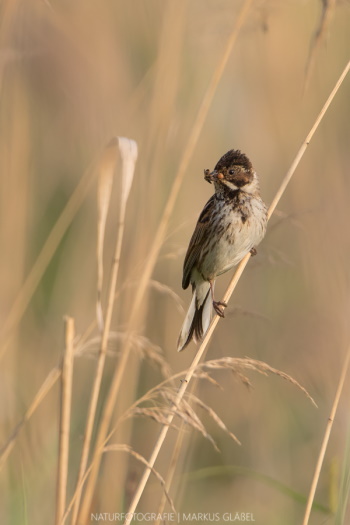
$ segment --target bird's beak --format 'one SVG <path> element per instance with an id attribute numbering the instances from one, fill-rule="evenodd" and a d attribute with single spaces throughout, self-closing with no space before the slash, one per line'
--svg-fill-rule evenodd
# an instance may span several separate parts
<path id="1" fill-rule="evenodd" d="M 209 169 L 205 169 L 207 170 L 204 170 L 204 177 L 207 182 L 211 183 L 224 178 L 224 176 L 221 172 L 217 172 L 215 169 L 212 173 Z"/>

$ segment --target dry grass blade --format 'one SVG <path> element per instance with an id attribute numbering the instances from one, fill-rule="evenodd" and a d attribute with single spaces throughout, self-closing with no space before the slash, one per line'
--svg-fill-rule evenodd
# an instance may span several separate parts
<path id="1" fill-rule="evenodd" d="M 149 284 L 154 289 L 162 294 L 164 294 L 172 298 L 179 312 L 182 314 L 184 313 L 184 309 L 183 307 L 181 298 L 168 286 L 163 283 L 159 282 L 160 281 L 151 280 Z"/>
<path id="2" fill-rule="evenodd" d="M 140 417 L 150 419 L 161 425 L 167 425 L 168 417 L 173 411 L 172 407 L 158 406 L 154 406 L 152 407 L 135 407 L 132 411 L 128 411 L 128 418 Z M 190 427 L 202 434 L 207 439 L 211 442 L 216 450 L 218 450 L 216 445 L 212 438 L 206 431 L 203 425 L 198 418 L 193 418 L 184 408 L 177 410 L 176 414 L 179 418 Z M 176 430 L 180 429 L 173 421 L 169 426 Z M 118 424 L 123 420 L 128 419 L 125 417 L 119 419 Z M 109 441 L 111 434 L 110 434 L 107 441 Z"/>
<path id="3" fill-rule="evenodd" d="M 167 424 L 167 418 L 171 410 L 169 407 L 163 407 L 156 406 L 152 407 L 135 407 L 132 411 L 128 411 L 128 417 L 145 417 L 151 419 L 156 422 L 163 425 Z"/>
<path id="4" fill-rule="evenodd" d="M 307 148 L 314 134 L 328 109 L 349 71 L 350 67 L 350 60 L 346 65 L 320 112 L 307 136 L 301 146 L 290 168 L 282 181 L 282 183 L 275 196 L 268 210 L 268 218 L 270 218 L 273 213 L 297 167 Z M 249 260 L 248 256 L 247 260 Z"/>
<path id="5" fill-rule="evenodd" d="M 227 315 L 225 311 L 225 317 L 235 317 L 239 316 L 244 317 L 249 317 L 253 319 L 257 319 L 262 321 L 265 322 L 270 322 L 269 318 L 253 310 L 249 310 L 241 307 L 240 306 L 236 306 L 232 308 L 229 308 L 227 313 Z"/>
<path id="6" fill-rule="evenodd" d="M 167 425 L 168 418 L 174 411 L 174 402 L 176 399 L 176 392 L 170 389 L 161 389 L 159 392 L 168 404 L 165 406 L 156 405 L 147 407 L 141 407 L 137 406 L 132 409 L 127 411 L 127 418 L 138 416 L 149 418 L 162 425 Z M 195 430 L 201 433 L 205 438 L 211 442 L 216 451 L 219 451 L 218 447 L 210 434 L 206 431 L 205 427 L 194 410 L 186 400 L 182 399 L 181 403 L 176 410 L 176 416 L 180 418 L 185 423 L 190 426 Z M 170 423 L 172 427 L 176 428 L 174 424 Z M 123 419 L 126 419 L 125 415 Z"/>
<path id="7" fill-rule="evenodd" d="M 77 482 L 77 487 L 79 486 L 86 469 L 91 440 L 97 405 L 105 362 L 108 340 L 114 305 L 114 300 L 116 288 L 124 230 L 124 224 L 127 201 L 132 182 L 137 155 L 137 145 L 133 140 L 125 138 L 119 138 L 119 150 L 121 155 L 122 165 L 122 177 L 121 184 L 122 188 L 121 197 L 118 229 L 110 281 L 104 328 L 103 329 L 101 345 L 89 407 L 84 438 L 83 447 Z M 72 524 L 76 523 L 78 516 L 80 502 L 81 492 L 78 491 L 73 512 Z"/>
<path id="8" fill-rule="evenodd" d="M 132 347 L 137 353 L 140 358 L 148 360 L 151 365 L 156 365 L 160 370 L 164 377 L 171 377 L 172 371 L 162 352 L 161 348 L 153 343 L 147 337 L 136 334 L 132 334 Z M 77 347 L 75 354 L 78 357 L 87 357 L 96 358 L 101 345 L 101 337 L 94 337 Z M 107 355 L 112 357 L 119 356 L 120 352 L 115 349 L 117 343 L 124 343 L 128 335 L 123 332 L 117 332 L 111 331 L 109 333 L 107 350 L 106 351 Z"/>
<path id="9" fill-rule="evenodd" d="M 206 380 L 213 385 L 221 390 L 223 390 L 223 387 L 214 379 L 206 372 L 202 371 L 199 371 L 194 373 L 193 377 L 197 379 L 202 379 Z"/>
<path id="10" fill-rule="evenodd" d="M 229 430 L 221 419 L 214 410 L 192 393 L 191 395 L 190 393 L 190 400 L 192 401 L 199 406 L 205 411 L 206 411 L 213 420 L 218 426 L 218 427 L 231 437 L 238 445 L 241 445 L 241 443 L 237 437 L 230 431 Z"/>
<path id="11" fill-rule="evenodd" d="M 90 189 L 95 178 L 95 171 L 90 167 L 86 171 L 70 198 L 57 221 L 51 230 L 33 266 L 25 280 L 22 287 L 11 308 L 7 317 L 2 326 L 0 359 L 8 347 L 12 331 L 19 322 L 27 308 L 34 293 L 55 252 L 86 197 Z"/>
<path id="12" fill-rule="evenodd" d="M 205 438 L 211 442 L 216 451 L 219 451 L 217 445 L 211 435 L 207 431 L 205 427 L 192 407 L 189 402 L 193 399 L 190 393 L 187 399 L 183 398 L 180 403 L 177 407 L 175 414 L 181 418 L 183 422 L 191 426 L 196 430 L 200 432 Z M 176 407 L 176 402 L 177 392 L 172 389 L 167 388 L 163 388 L 158 392 L 164 399 L 172 407 L 171 410 L 174 411 L 174 407 Z"/>
<path id="13" fill-rule="evenodd" d="M 324 436 L 314 474 L 311 485 L 305 513 L 303 520 L 303 525 L 308 525 L 314 498 L 322 466 L 330 435 L 342 392 L 350 361 L 350 345 L 349 345 L 343 365 L 334 400 L 328 420 Z"/>
<path id="14" fill-rule="evenodd" d="M 339 494 L 337 494 L 337 507 L 336 509 L 334 525 L 345 525 L 345 516 L 348 508 L 348 504 L 350 493 L 350 435 L 348 429 L 347 436 L 345 446 L 340 483 L 339 490 Z"/>
<path id="15" fill-rule="evenodd" d="M 134 341 L 134 346 L 137 351 L 142 359 L 147 359 L 150 364 L 158 366 L 162 374 L 165 378 L 169 378 L 171 376 L 172 372 L 171 368 L 166 360 L 160 347 L 152 343 L 149 339 L 144 336 L 134 334 L 132 337 L 132 341 Z M 124 333 L 124 339 L 126 337 Z"/>
<path id="16" fill-rule="evenodd" d="M 310 45 L 310 49 L 306 67 L 306 70 L 304 84 L 304 92 L 307 90 L 310 80 L 316 56 L 318 50 L 324 38 L 331 20 L 333 12 L 335 8 L 336 0 L 321 0 L 322 6 L 322 11 L 319 23 Z"/>
<path id="17" fill-rule="evenodd" d="M 230 436 L 239 445 L 241 444 L 235 435 L 230 432 L 223 421 L 219 417 L 216 412 L 191 392 L 188 392 L 186 396 L 187 399 L 182 399 L 176 413 L 178 416 L 180 411 L 184 410 L 185 414 L 190 415 L 197 424 L 199 422 L 202 427 L 202 423 L 199 421 L 198 415 L 194 413 L 193 409 L 189 403 L 196 404 L 209 414 L 209 415 L 218 426 L 220 428 Z M 162 397 L 169 403 L 174 406 L 177 392 L 175 392 L 168 388 L 162 388 L 159 392 Z M 203 434 L 203 430 L 200 431 L 208 440 L 208 435 L 206 431 Z M 218 450 L 216 445 L 210 437 L 210 441 L 214 444 L 216 450 Z"/>
<path id="18" fill-rule="evenodd" d="M 5 444 L 0 451 L 0 470 L 1 470 L 9 455 L 15 443 L 17 437 L 27 421 L 28 421 L 47 394 L 59 378 L 61 374 L 61 366 L 58 366 L 51 370 L 51 371 L 40 388 L 34 399 L 31 404 L 26 411 L 22 419 L 16 426 L 8 440 Z"/>
<path id="19" fill-rule="evenodd" d="M 133 327 L 141 306 L 165 236 L 170 216 L 174 208 L 179 191 L 189 163 L 216 91 L 239 34 L 248 14 L 252 0 L 244 0 L 242 7 L 237 17 L 222 56 L 218 63 L 204 96 L 192 129 L 166 204 L 145 265 L 142 277 L 136 291 L 129 323 L 130 327 Z M 108 428 L 122 380 L 128 362 L 131 344 L 127 342 L 124 349 L 118 368 L 114 375 L 104 410 L 100 426 L 95 449 L 96 458 L 86 491 L 81 514 L 81 522 L 84 523 L 87 519 L 89 510 L 93 495 L 99 468 L 99 450 L 108 432 Z"/>
<path id="20" fill-rule="evenodd" d="M 207 361 L 197 366 L 207 370 L 213 370 L 228 369 L 235 373 L 241 373 L 241 370 L 251 370 L 259 373 L 265 375 L 269 373 L 279 376 L 292 384 L 302 391 L 311 402 L 317 407 L 316 403 L 304 387 L 292 377 L 284 372 L 281 371 L 270 366 L 265 362 L 249 358 L 236 358 L 226 357 L 215 360 Z"/>
<path id="21" fill-rule="evenodd" d="M 164 493 L 171 507 L 173 513 L 176 513 L 175 507 L 173 502 L 168 493 L 166 489 L 164 480 L 157 470 L 150 466 L 146 459 L 141 455 L 132 449 L 129 445 L 117 444 L 115 445 L 109 445 L 104 448 L 104 452 L 115 451 L 123 451 L 128 453 L 134 457 L 148 467 L 159 481 L 163 487 Z"/>
<path id="22" fill-rule="evenodd" d="M 239 366 L 238 363 L 232 363 L 231 365 L 227 363 L 225 364 L 220 362 L 224 359 L 231 359 L 235 360 L 237 358 L 223 358 L 219 360 L 207 361 L 204 363 L 198 365 L 198 369 L 203 371 L 208 364 L 207 370 L 213 370 L 226 369 L 231 371 L 233 375 L 241 381 L 246 387 L 251 388 L 251 383 L 249 379 L 242 371 L 244 368 L 243 366 Z M 212 366 L 209 365 L 212 363 Z"/>
<path id="23" fill-rule="evenodd" d="M 103 152 L 98 171 L 98 190 L 97 194 L 98 200 L 98 214 L 97 237 L 97 303 L 96 307 L 97 323 L 102 334 L 103 329 L 103 315 L 101 299 L 103 283 L 103 254 L 105 231 L 107 218 L 112 190 L 113 180 L 117 159 L 117 141 L 114 137 L 109 143 Z"/>
<path id="24" fill-rule="evenodd" d="M 268 218 L 270 218 L 283 194 L 316 130 L 328 108 L 345 78 L 350 68 L 350 60 L 340 76 L 305 140 L 299 150 L 290 168 L 284 178 L 268 210 Z M 215 316 L 196 354 L 177 395 L 176 406 L 177 407 L 184 395 L 196 369 L 205 352 L 208 344 L 219 320 L 219 316 Z M 223 302 L 228 303 L 231 296 L 250 258 L 250 253 L 248 253 L 238 266 L 236 271 L 224 295 Z M 140 499 L 150 474 L 149 469 L 146 469 L 140 481 L 132 502 L 128 511 L 132 514 L 136 508 Z M 163 426 L 154 448 L 149 461 L 150 465 L 154 465 L 167 434 L 169 426 Z M 129 525 L 131 519 L 126 519 L 123 525 Z M 169 416 L 168 425 L 171 423 L 174 416 Z"/>
<path id="25" fill-rule="evenodd" d="M 57 476 L 56 511 L 55 520 L 55 524 L 59 525 L 63 524 L 63 518 L 66 502 L 66 491 L 68 475 L 69 447 L 70 421 L 72 393 L 73 368 L 74 354 L 74 319 L 66 316 L 65 321 L 65 350 L 63 358 L 61 381 L 61 396 L 59 440 L 59 450 Z"/>
<path id="26" fill-rule="evenodd" d="M 131 190 L 137 157 L 137 146 L 134 141 L 124 137 L 118 137 L 112 139 L 106 147 L 101 159 L 99 167 L 98 192 L 98 217 L 97 240 L 97 304 L 96 308 L 97 318 L 97 323 L 102 334 L 103 330 L 103 311 L 101 302 L 103 282 L 103 252 L 105 232 L 107 217 L 110 201 L 114 175 L 118 156 L 118 149 L 122 160 L 121 194 L 119 220 L 118 229 L 118 248 L 115 255 L 119 262 L 121 250 L 127 201 Z"/>
<path id="27" fill-rule="evenodd" d="M 133 180 L 136 162 L 137 161 L 138 151 L 136 142 L 127 138 L 123 137 L 118 137 L 119 150 L 121 155 L 122 161 L 122 170 L 121 193 L 121 208 L 123 208 L 123 213 L 120 214 L 121 221 L 124 221 L 125 210 L 127 202 L 130 192 Z"/>
<path id="28" fill-rule="evenodd" d="M 215 441 L 205 428 L 204 424 L 201 421 L 195 411 L 192 407 L 188 401 L 183 397 L 177 406 L 174 402 L 174 407 L 177 407 L 175 411 L 175 415 L 181 414 L 181 416 L 184 420 L 184 422 L 192 425 L 192 427 L 199 431 L 205 438 L 211 442 L 215 450 L 219 453 L 219 449 Z M 174 395 L 174 401 L 176 401 L 176 397 Z"/>

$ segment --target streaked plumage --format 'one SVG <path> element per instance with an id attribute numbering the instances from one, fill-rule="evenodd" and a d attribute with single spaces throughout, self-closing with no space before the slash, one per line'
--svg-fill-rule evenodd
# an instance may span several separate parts
<path id="1" fill-rule="evenodd" d="M 193 338 L 196 343 L 203 338 L 210 324 L 212 305 L 218 315 L 224 317 L 223 309 L 226 305 L 214 300 L 214 285 L 216 277 L 229 270 L 235 265 L 262 240 L 266 230 L 267 214 L 266 207 L 260 196 L 258 177 L 247 157 L 238 150 L 230 150 L 219 160 L 213 172 L 205 170 L 205 179 L 209 182 L 213 182 L 215 187 L 215 194 L 210 198 L 200 215 L 186 254 L 184 264 L 182 285 L 185 290 L 191 282 L 193 294 L 192 300 L 181 331 L 178 342 L 178 351 L 182 351 Z"/>

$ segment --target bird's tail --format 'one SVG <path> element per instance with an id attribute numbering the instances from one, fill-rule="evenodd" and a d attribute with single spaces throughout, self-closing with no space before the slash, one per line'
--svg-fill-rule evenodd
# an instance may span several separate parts
<path id="1" fill-rule="evenodd" d="M 196 343 L 202 340 L 203 337 L 208 330 L 211 318 L 211 314 L 212 304 L 210 290 L 210 285 L 207 281 L 203 281 L 193 289 L 193 293 L 191 302 L 182 327 L 178 341 L 177 349 L 180 353 L 190 342 L 193 339 Z"/>

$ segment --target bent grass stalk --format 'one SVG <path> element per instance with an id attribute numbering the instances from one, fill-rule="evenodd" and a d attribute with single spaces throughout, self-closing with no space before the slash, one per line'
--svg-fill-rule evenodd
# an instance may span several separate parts
<path id="1" fill-rule="evenodd" d="M 290 168 L 283 179 L 281 184 L 268 210 L 268 220 L 273 213 L 296 169 L 321 121 L 339 89 L 347 74 L 350 68 L 350 60 L 345 67 L 314 123 L 310 131 L 301 146 Z M 200 346 L 186 375 L 185 379 L 182 383 L 174 403 L 175 407 L 174 412 L 168 416 L 166 425 L 164 425 L 161 431 L 149 460 L 149 464 L 153 467 L 163 444 L 171 424 L 176 414 L 176 410 L 188 387 L 195 370 L 203 355 L 220 318 L 216 314 Z M 128 516 L 123 525 L 127 525 L 131 522 L 132 516 L 138 504 L 148 480 L 151 472 L 147 467 L 140 481 L 128 511 Z M 248 253 L 243 259 L 239 265 L 223 297 L 223 302 L 228 303 L 231 296 L 252 254 Z"/>
<path id="2" fill-rule="evenodd" d="M 181 161 L 176 175 L 157 231 L 147 259 L 143 273 L 133 301 L 133 306 L 130 316 L 128 332 L 130 332 L 138 317 L 142 303 L 166 233 L 167 226 L 177 198 L 182 182 L 195 147 L 197 143 L 207 115 L 222 76 L 239 34 L 248 14 L 252 0 L 245 0 L 239 13 L 236 22 L 230 35 L 223 54 L 214 73 L 203 99 L 193 126 Z M 129 337 L 125 343 L 119 363 L 114 375 L 101 420 L 97 437 L 94 453 L 92 470 L 87 482 L 86 490 L 79 518 L 77 523 L 86 523 L 97 479 L 101 457 L 101 446 L 106 437 L 116 400 L 129 358 L 131 347 L 131 341 Z"/>

